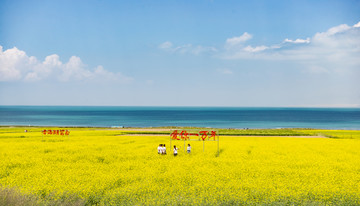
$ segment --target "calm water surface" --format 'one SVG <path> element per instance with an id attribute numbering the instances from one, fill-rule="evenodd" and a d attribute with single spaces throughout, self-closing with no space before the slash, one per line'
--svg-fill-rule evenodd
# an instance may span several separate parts
<path id="1" fill-rule="evenodd" d="M 178 126 L 192 126 L 205 127 L 228 128 L 313 128 L 336 129 L 360 129 L 360 108 L 254 108 L 232 107 L 99 107 L 77 106 L 0 106 L 0 125 L 22 125 L 45 126 L 100 126 L 107 127 L 114 126 L 137 127 Z"/>

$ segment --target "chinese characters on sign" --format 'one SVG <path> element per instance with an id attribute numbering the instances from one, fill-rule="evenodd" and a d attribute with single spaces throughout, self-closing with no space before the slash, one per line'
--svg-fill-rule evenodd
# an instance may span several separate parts
<path id="1" fill-rule="evenodd" d="M 214 140 L 215 142 L 217 134 L 216 131 L 200 131 L 197 133 L 189 133 L 185 130 L 180 131 L 182 132 L 178 132 L 178 130 L 174 130 L 170 135 L 171 139 L 174 140 L 200 140 L 205 141 L 206 139 L 209 140 Z"/>
<path id="2" fill-rule="evenodd" d="M 65 135 L 69 135 L 70 133 L 70 131 L 68 130 L 62 130 L 64 129 L 60 130 L 46 130 L 45 128 L 42 132 L 43 135 L 63 135 L 61 136 Z"/>
<path id="3" fill-rule="evenodd" d="M 198 131 L 194 132 L 194 131 L 178 130 L 173 130 L 170 134 L 170 149 L 172 140 L 183 140 L 184 142 L 184 152 L 185 154 L 186 144 L 185 146 L 186 141 L 202 141 L 203 143 L 203 153 L 205 150 L 205 140 L 208 141 L 216 141 L 217 143 L 217 150 L 219 154 L 219 135 L 217 131 Z"/>

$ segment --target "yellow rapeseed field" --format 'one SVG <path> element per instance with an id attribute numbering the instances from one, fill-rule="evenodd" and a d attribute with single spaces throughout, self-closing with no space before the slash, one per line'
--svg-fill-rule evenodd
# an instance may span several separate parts
<path id="1" fill-rule="evenodd" d="M 248 137 L 220 136 L 220 153 L 217 154 L 217 142 L 205 142 L 205 153 L 202 142 L 191 141 L 192 154 L 185 154 L 182 140 L 175 143 L 180 147 L 178 156 L 174 157 L 170 148 L 169 136 L 121 135 L 122 131 L 101 129 L 85 129 L 70 128 L 70 136 L 43 136 L 41 132 L 42 128 L 31 128 L 25 133 L 23 128 L 0 128 L 0 185 L 2 189 L 11 188 L 24 195 L 33 195 L 42 200 L 60 200 L 66 203 L 66 199 L 74 196 L 82 199 L 84 204 L 115 205 L 256 205 L 279 205 L 360 205 L 360 139 L 307 138 L 279 137 Z M 167 145 L 167 155 L 157 155 L 157 146 L 162 143 Z"/>

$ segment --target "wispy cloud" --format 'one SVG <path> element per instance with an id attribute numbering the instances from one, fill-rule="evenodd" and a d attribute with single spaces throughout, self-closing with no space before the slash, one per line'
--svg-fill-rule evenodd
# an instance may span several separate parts
<path id="1" fill-rule="evenodd" d="M 287 38 L 284 40 L 284 43 L 292 43 L 297 44 L 310 43 L 310 38 L 305 39 L 301 39 L 291 40 Z"/>
<path id="2" fill-rule="evenodd" d="M 218 50 L 214 47 L 207 47 L 199 45 L 195 46 L 191 44 L 187 44 L 178 46 L 173 46 L 173 43 L 169 41 L 166 41 L 158 46 L 158 48 L 168 52 L 174 53 L 185 54 L 189 54 L 198 55 L 206 53 L 213 53 L 217 51 Z"/>
<path id="3" fill-rule="evenodd" d="M 132 78 L 125 76 L 120 73 L 114 73 L 104 69 L 101 65 L 91 70 L 81 61 L 80 57 L 72 56 L 68 61 L 64 63 L 60 61 L 60 57 L 56 54 L 47 56 L 43 62 L 39 61 L 36 57 L 27 55 L 25 51 L 20 50 L 16 47 L 3 51 L 2 45 L 0 48 L 0 81 L 37 81 L 47 79 L 55 79 L 59 81 L 68 81 L 91 80 L 112 80 L 122 82 L 128 82 L 132 81 Z"/>
<path id="4" fill-rule="evenodd" d="M 229 38 L 227 39 L 225 44 L 225 48 L 231 48 L 238 45 L 243 43 L 251 39 L 252 37 L 253 36 L 246 32 L 244 32 L 241 36 Z"/>
<path id="5" fill-rule="evenodd" d="M 204 54 L 210 54 L 226 60 L 235 59 L 248 59 L 267 60 L 280 61 L 284 60 L 289 61 L 296 61 L 301 64 L 312 73 L 320 73 L 329 72 L 329 69 L 344 68 L 360 68 L 360 22 L 352 26 L 344 24 L 330 28 L 326 31 L 317 33 L 310 37 L 293 39 L 287 38 L 277 44 L 271 45 L 253 45 L 249 44 L 249 40 L 253 38 L 253 35 L 246 32 L 239 36 L 227 38 L 222 48 L 208 47 L 199 45 L 195 46 L 189 44 L 178 46 L 174 46 L 172 42 L 167 41 L 159 45 L 159 48 L 169 52 L 181 54 L 191 54 L 195 55 Z"/>
<path id="6" fill-rule="evenodd" d="M 159 45 L 159 48 L 161 49 L 168 50 L 166 49 L 171 49 L 173 45 L 171 42 L 167 41 Z"/>
<path id="7" fill-rule="evenodd" d="M 244 48 L 243 47 L 243 51 L 248 52 L 252 52 L 250 53 L 263 51 L 270 48 L 268 47 L 263 45 L 261 46 L 255 46 L 257 47 L 248 46 Z"/>
<path id="8" fill-rule="evenodd" d="M 256 46 L 245 44 L 245 40 L 234 49 L 226 49 L 219 53 L 219 56 L 224 59 L 248 59 L 279 60 L 296 61 L 302 64 L 312 73 L 323 73 L 332 70 L 336 71 L 345 70 L 346 68 L 359 69 L 360 65 L 360 22 L 352 26 L 349 26 L 345 24 L 333 27 L 324 32 L 317 32 L 312 38 L 308 38 L 292 40 L 290 38 L 286 38 L 283 42 L 275 45 L 260 45 Z M 225 43 L 225 48 L 228 48 L 229 42 L 227 39 Z"/>

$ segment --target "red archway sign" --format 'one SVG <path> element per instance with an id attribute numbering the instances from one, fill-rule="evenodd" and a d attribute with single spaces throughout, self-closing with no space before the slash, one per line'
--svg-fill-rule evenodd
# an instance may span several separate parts
<path id="1" fill-rule="evenodd" d="M 70 135 L 70 131 L 66 129 L 65 131 L 64 129 L 58 130 L 44 129 L 42 132 L 43 135 L 60 135 L 64 136 L 65 135 Z"/>
<path id="2" fill-rule="evenodd" d="M 185 149 L 185 142 L 188 141 L 203 141 L 203 152 L 205 149 L 205 141 L 217 141 L 218 143 L 218 147 L 217 148 L 219 153 L 219 136 L 218 131 L 214 130 L 210 130 L 210 131 L 205 130 L 193 132 L 189 132 L 186 130 L 172 130 L 170 134 L 170 149 L 172 141 L 184 141 L 184 151 Z"/>

